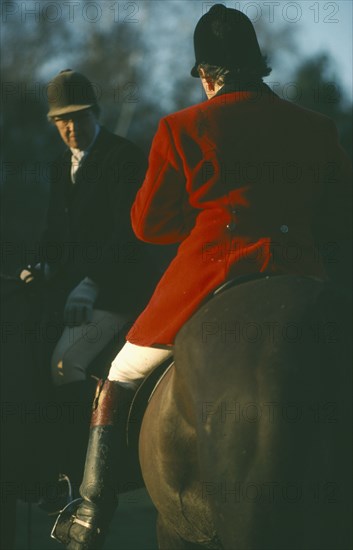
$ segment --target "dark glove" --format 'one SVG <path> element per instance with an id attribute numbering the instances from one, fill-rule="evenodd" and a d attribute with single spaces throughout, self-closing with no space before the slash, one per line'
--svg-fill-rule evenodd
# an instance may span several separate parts
<path id="1" fill-rule="evenodd" d="M 92 319 L 93 311 L 93 307 L 99 291 L 99 287 L 90 278 L 86 277 L 72 290 L 67 299 L 64 311 L 64 321 L 67 326 L 78 326 L 85 323 L 89 323 Z"/>
<path id="2" fill-rule="evenodd" d="M 90 503 L 85 502 L 81 499 L 76 499 L 65 508 L 58 517 L 53 528 L 51 535 L 54 539 L 66 545 L 67 550 L 99 550 L 103 547 L 104 539 L 103 532 L 101 526 L 92 521 L 92 511 L 90 508 Z M 107 522 L 103 522 L 106 529 L 107 527 Z"/>

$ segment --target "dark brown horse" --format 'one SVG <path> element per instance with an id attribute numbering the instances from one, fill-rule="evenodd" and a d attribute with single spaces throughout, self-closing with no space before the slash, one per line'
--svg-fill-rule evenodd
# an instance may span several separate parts
<path id="1" fill-rule="evenodd" d="M 350 340 L 350 306 L 345 296 L 327 284 L 312 278 L 289 276 L 279 276 L 250 281 L 222 292 L 203 306 L 178 334 L 175 347 L 175 363 L 156 388 L 145 414 L 140 435 L 140 462 L 145 483 L 158 512 L 158 545 L 162 550 L 202 548 L 236 550 L 347 550 L 351 547 L 350 506 L 351 437 L 349 428 L 351 375 Z"/>

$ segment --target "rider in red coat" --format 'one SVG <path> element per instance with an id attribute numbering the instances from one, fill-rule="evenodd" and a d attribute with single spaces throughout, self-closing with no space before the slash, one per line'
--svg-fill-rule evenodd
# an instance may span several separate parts
<path id="1" fill-rule="evenodd" d="M 316 251 L 320 217 L 326 219 L 328 241 L 345 234 L 349 187 L 349 163 L 339 144 L 333 123 L 325 117 L 282 100 L 263 84 L 255 90 L 236 91 L 234 86 L 225 86 L 207 102 L 189 108 L 162 119 L 151 149 L 148 173 L 132 208 L 133 229 L 140 239 L 159 244 L 181 242 L 177 255 L 158 285 L 147 307 L 127 335 L 128 341 L 139 345 L 173 344 L 176 333 L 213 289 L 230 278 L 255 273 L 289 273 L 325 277 L 325 270 Z M 328 189 L 324 189 L 324 183 L 329 177 Z"/>
<path id="2" fill-rule="evenodd" d="M 107 381 L 100 383 L 95 404 L 84 479 L 80 490 L 83 501 L 71 518 L 69 528 L 62 540 L 71 540 L 72 550 L 95 548 L 103 533 L 115 501 L 111 491 L 112 476 L 123 450 L 117 443 L 116 430 L 124 427 L 124 412 L 130 400 L 129 393 L 153 369 L 171 355 L 176 334 L 209 294 L 221 284 L 233 277 L 264 273 L 290 273 L 325 278 L 326 274 L 316 244 L 347 236 L 351 194 L 349 162 L 338 142 L 337 133 L 330 119 L 279 99 L 261 80 L 271 72 L 261 54 L 254 29 L 249 19 L 239 11 L 216 5 L 199 20 L 194 35 L 196 62 L 191 75 L 200 77 L 209 100 L 162 119 L 152 145 L 147 175 L 132 207 L 132 226 L 139 239 L 154 243 L 181 243 L 176 256 L 159 283 L 149 303 L 127 335 L 127 342 L 113 362 Z"/>

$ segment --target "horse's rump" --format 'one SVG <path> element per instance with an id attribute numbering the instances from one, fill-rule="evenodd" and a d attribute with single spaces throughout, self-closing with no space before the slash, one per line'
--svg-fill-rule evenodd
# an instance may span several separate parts
<path id="1" fill-rule="evenodd" d="M 248 282 L 218 295 L 198 311 L 179 333 L 175 347 L 175 368 L 152 406 L 159 418 L 153 422 L 147 410 L 146 427 L 157 429 L 153 439 L 155 458 L 154 471 L 158 470 L 160 490 L 156 485 L 152 468 L 146 478 L 147 486 L 164 520 L 187 540 L 232 549 L 319 549 L 348 548 L 350 539 L 350 461 L 349 400 L 351 372 L 350 342 L 350 308 L 345 296 L 326 283 L 312 278 L 281 276 Z"/>

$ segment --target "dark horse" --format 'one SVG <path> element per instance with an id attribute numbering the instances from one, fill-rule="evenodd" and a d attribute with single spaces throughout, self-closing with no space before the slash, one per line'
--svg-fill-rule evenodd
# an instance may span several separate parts
<path id="1" fill-rule="evenodd" d="M 158 532 L 159 548 L 165 550 L 202 548 L 236 550 L 346 550 L 351 547 L 350 506 L 351 437 L 349 428 L 351 375 L 350 340 L 350 306 L 345 296 L 328 284 L 310 277 L 276 276 L 250 281 L 222 292 L 204 305 L 183 328 L 177 336 L 175 347 L 175 363 L 156 388 L 145 414 L 140 435 L 140 461 L 145 484 L 158 511 Z"/>

